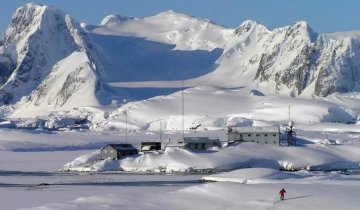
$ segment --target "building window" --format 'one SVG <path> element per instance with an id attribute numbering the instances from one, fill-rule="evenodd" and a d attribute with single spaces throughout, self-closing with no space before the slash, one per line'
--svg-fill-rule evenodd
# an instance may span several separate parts
<path id="1" fill-rule="evenodd" d="M 258 137 L 261 135 L 257 134 L 255 135 Z"/>
<path id="2" fill-rule="evenodd" d="M 265 137 L 269 136 L 267 135 L 269 134 L 264 134 Z"/>
<path id="3" fill-rule="evenodd" d="M 250 135 L 252 134 L 248 134 L 248 137 L 252 136 Z"/>
<path id="4" fill-rule="evenodd" d="M 194 145 L 195 150 L 196 149 L 198 149 L 198 144 L 196 142 Z"/>
<path id="5" fill-rule="evenodd" d="M 202 149 L 205 149 L 205 143 L 202 143 Z"/>
<path id="6" fill-rule="evenodd" d="M 251 140 L 251 142 L 254 142 L 254 140 Z"/>
<path id="7" fill-rule="evenodd" d="M 274 134 L 272 135 L 275 137 L 278 135 Z"/>
<path id="8" fill-rule="evenodd" d="M 267 141 L 265 141 L 265 144 L 267 144 Z"/>
<path id="9" fill-rule="evenodd" d="M 276 144 L 276 141 L 272 142 L 275 144 Z"/>

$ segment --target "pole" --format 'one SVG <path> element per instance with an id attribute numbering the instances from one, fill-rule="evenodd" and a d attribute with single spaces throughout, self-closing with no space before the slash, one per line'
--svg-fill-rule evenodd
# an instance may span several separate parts
<path id="1" fill-rule="evenodd" d="M 290 109 L 290 105 L 288 108 L 288 121 L 289 123 L 291 118 L 290 117 L 291 110 Z"/>
<path id="2" fill-rule="evenodd" d="M 104 119 L 107 120 L 109 118 L 109 114 L 106 110 L 103 114 Z M 103 131 L 101 133 L 101 138 L 102 144 L 101 149 L 105 148 L 104 147 L 104 144 Z"/>
<path id="3" fill-rule="evenodd" d="M 101 149 L 105 148 L 104 147 L 104 142 L 103 133 L 101 133 L 101 137 L 102 143 Z"/>
<path id="4" fill-rule="evenodd" d="M 182 80 L 182 140 L 184 140 L 184 128 L 185 130 L 184 126 L 185 128 L 184 121 L 184 80 Z"/>
<path id="5" fill-rule="evenodd" d="M 125 113 L 126 125 L 125 137 L 126 143 L 127 145 L 128 139 L 128 131 L 127 133 L 128 127 L 128 121 L 127 110 L 125 110 L 124 113 Z"/>
<path id="6" fill-rule="evenodd" d="M 160 142 L 162 142 L 162 123 L 160 120 L 160 127 L 159 132 Z"/>

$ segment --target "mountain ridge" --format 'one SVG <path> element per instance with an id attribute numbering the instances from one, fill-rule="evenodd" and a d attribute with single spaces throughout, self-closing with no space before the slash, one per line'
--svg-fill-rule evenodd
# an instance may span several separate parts
<path id="1" fill-rule="evenodd" d="M 171 11 L 167 11 L 150 17 L 140 18 L 111 15 L 104 18 L 99 26 L 81 24 L 62 11 L 52 7 L 34 4 L 27 4 L 16 11 L 11 22 L 0 43 L 0 103 L 14 107 L 14 116 L 20 116 L 26 113 L 30 116 L 53 110 L 67 110 L 81 106 L 99 106 L 110 103 L 112 98 L 121 98 L 118 92 L 109 93 L 105 90 L 108 82 L 131 82 L 161 79 L 169 81 L 185 80 L 189 86 L 205 85 L 229 88 L 247 86 L 267 92 L 291 96 L 324 97 L 336 92 L 360 91 L 360 45 L 357 33 L 318 34 L 304 21 L 299 21 L 289 26 L 277 28 L 271 30 L 255 21 L 247 20 L 234 29 L 224 27 L 210 21 Z M 126 91 L 119 91 L 126 95 Z"/>
<path id="2" fill-rule="evenodd" d="M 5 104 L 15 105 L 17 110 L 28 109 L 38 110 L 39 112 L 47 106 L 51 109 L 75 107 L 82 104 L 71 104 L 69 99 L 74 97 L 73 93 L 79 91 L 85 93 L 83 104 L 93 105 L 97 94 L 101 90 L 100 77 L 100 72 L 102 68 L 93 47 L 79 23 L 63 12 L 57 9 L 52 7 L 33 4 L 28 4 L 16 10 L 9 27 L 5 33 L 3 45 L 4 54 L 11 58 L 15 67 L 9 76 L 8 80 L 2 85 L 0 93 L 0 101 Z M 58 64 L 70 58 L 76 52 L 82 55 L 78 63 L 74 63 L 67 71 L 64 70 L 59 74 L 64 73 L 66 77 L 61 82 L 58 74 L 56 82 L 49 76 L 56 75 L 56 71 L 62 67 Z M 83 83 L 88 82 L 92 84 L 91 91 L 81 91 Z M 82 75 L 87 78 L 80 79 Z"/>

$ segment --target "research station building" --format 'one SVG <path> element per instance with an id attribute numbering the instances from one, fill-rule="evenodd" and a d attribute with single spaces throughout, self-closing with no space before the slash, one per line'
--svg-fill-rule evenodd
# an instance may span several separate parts
<path id="1" fill-rule="evenodd" d="M 142 152 L 158 151 L 162 149 L 162 143 L 160 142 L 141 142 L 141 152 Z"/>
<path id="2" fill-rule="evenodd" d="M 227 134 L 228 143 L 229 142 L 234 142 L 238 141 L 251 142 L 262 144 L 267 144 L 280 145 L 280 128 L 277 126 L 261 126 L 257 127 L 242 127 L 230 128 Z"/>
<path id="3" fill-rule="evenodd" d="M 208 137 L 184 137 L 183 140 L 181 140 L 176 143 L 170 143 L 164 146 L 167 147 L 175 147 L 182 148 L 190 150 L 207 150 L 214 147 L 221 147 L 221 144 L 220 139 L 212 139 Z"/>
<path id="4" fill-rule="evenodd" d="M 110 144 L 101 149 L 101 159 L 105 159 L 109 158 L 116 159 L 120 159 L 127 156 L 131 155 L 138 154 L 138 150 L 130 144 Z"/>

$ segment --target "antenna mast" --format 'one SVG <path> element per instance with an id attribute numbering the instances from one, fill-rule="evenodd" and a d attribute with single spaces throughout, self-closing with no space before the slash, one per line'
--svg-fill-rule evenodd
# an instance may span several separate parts
<path id="1" fill-rule="evenodd" d="M 162 130 L 162 123 L 160 120 L 160 125 L 159 132 L 160 142 L 162 142 L 163 135 Z"/>
<path id="2" fill-rule="evenodd" d="M 184 140 L 184 126 L 185 128 L 184 121 L 184 80 L 182 80 L 182 140 Z"/>
<path id="3" fill-rule="evenodd" d="M 288 144 L 289 145 L 295 146 L 296 144 L 296 133 L 293 129 L 294 123 L 294 121 L 291 121 L 290 115 L 291 117 L 291 108 L 289 105 L 289 109 L 288 114 L 289 114 L 288 119 L 289 117 L 288 122 L 288 128 L 286 130 L 287 134 L 287 138 Z"/>
<path id="4" fill-rule="evenodd" d="M 288 122 L 290 122 L 290 117 L 291 111 L 291 107 L 289 105 L 288 110 Z"/>
<path id="5" fill-rule="evenodd" d="M 127 145 L 128 139 L 128 131 L 127 133 L 128 127 L 128 121 L 127 110 L 124 110 L 123 112 L 125 115 L 125 120 L 126 124 L 125 131 L 125 139 Z"/>

